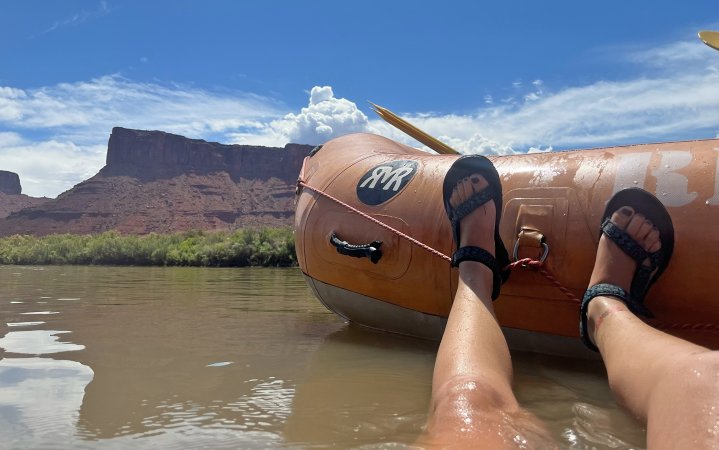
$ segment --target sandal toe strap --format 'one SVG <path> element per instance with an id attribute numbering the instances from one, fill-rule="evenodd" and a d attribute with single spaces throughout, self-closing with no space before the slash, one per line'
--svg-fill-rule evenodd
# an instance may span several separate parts
<path id="1" fill-rule="evenodd" d="M 451 211 L 450 220 L 453 224 L 458 223 L 466 216 L 476 209 L 494 198 L 494 189 L 490 186 L 488 186 L 484 189 L 474 194 L 466 200 L 457 206 Z"/>
<path id="2" fill-rule="evenodd" d="M 655 316 L 643 304 L 644 298 L 649 287 L 653 281 L 652 277 L 656 269 L 664 264 L 664 257 L 662 252 L 648 252 L 642 247 L 627 233 L 608 218 L 602 223 L 601 231 L 610 239 L 626 254 L 636 261 L 637 267 L 631 283 L 629 294 L 623 301 L 634 314 L 650 318 Z M 646 260 L 649 260 L 649 265 L 645 265 Z"/>
<path id="3" fill-rule="evenodd" d="M 647 258 L 649 257 L 649 253 L 644 250 L 631 236 L 607 218 L 601 225 L 601 231 L 629 256 L 640 264 Z"/>

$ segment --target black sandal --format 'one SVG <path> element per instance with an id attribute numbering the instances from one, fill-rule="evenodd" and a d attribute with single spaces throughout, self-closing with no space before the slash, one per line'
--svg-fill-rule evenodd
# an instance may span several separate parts
<path id="1" fill-rule="evenodd" d="M 629 188 L 617 192 L 610 200 L 605 208 L 603 221 L 600 228 L 600 238 L 603 233 L 629 256 L 637 262 L 637 267 L 628 293 L 618 286 L 607 283 L 602 283 L 592 286 L 585 292 L 580 309 L 580 335 L 584 344 L 594 351 L 598 351 L 598 347 L 588 338 L 587 319 L 587 313 L 589 302 L 597 296 L 613 296 L 623 301 L 631 312 L 636 315 L 650 318 L 654 316 L 644 304 L 644 299 L 649 289 L 665 270 L 673 253 L 674 243 L 674 230 L 670 215 L 664 206 L 655 196 L 639 188 Z M 635 212 L 644 215 L 660 233 L 661 249 L 656 252 L 648 252 L 624 231 L 611 221 L 611 215 L 624 206 L 631 206 Z M 643 264 L 648 258 L 650 263 L 647 267 Z"/>
<path id="2" fill-rule="evenodd" d="M 491 269 L 493 273 L 493 279 L 492 300 L 496 299 L 499 295 L 501 284 L 505 282 L 509 276 L 509 272 L 506 268 L 510 261 L 508 254 L 499 234 L 499 226 L 502 209 L 502 188 L 498 173 L 490 160 L 480 155 L 470 155 L 461 157 L 455 161 L 446 174 L 443 185 L 443 196 L 445 209 L 451 224 L 454 242 L 458 247 L 460 240 L 460 223 L 462 219 L 479 207 L 491 200 L 495 202 L 496 211 L 495 230 L 495 256 L 484 249 L 473 246 L 458 248 L 452 255 L 451 267 L 457 267 L 462 261 L 474 261 L 482 263 Z M 456 207 L 452 207 L 449 202 L 452 192 L 461 180 L 475 174 L 483 176 L 488 183 L 487 187 L 481 191 L 476 193 Z"/>

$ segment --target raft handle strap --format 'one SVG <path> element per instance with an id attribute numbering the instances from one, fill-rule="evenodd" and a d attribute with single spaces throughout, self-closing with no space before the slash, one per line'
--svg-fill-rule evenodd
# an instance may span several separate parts
<path id="1" fill-rule="evenodd" d="M 451 263 L 451 258 L 436 250 L 431 247 L 392 227 L 363 212 L 352 206 L 338 199 L 318 188 L 309 185 L 300 177 L 297 181 L 297 196 L 301 193 L 302 188 L 305 188 L 334 202 L 357 214 L 375 224 L 395 234 L 401 238 L 405 239 L 423 249 Z"/>
<path id="2" fill-rule="evenodd" d="M 371 262 L 375 264 L 380 260 L 382 253 L 379 248 L 383 242 L 379 241 L 374 241 L 368 244 L 351 244 L 337 237 L 336 233 L 332 232 L 330 239 L 331 244 L 336 247 L 338 253 L 352 257 L 361 258 L 365 257 L 370 259 Z"/>

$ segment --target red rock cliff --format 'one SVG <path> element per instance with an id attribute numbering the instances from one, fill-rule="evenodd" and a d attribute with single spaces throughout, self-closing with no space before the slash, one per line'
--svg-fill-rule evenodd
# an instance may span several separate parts
<path id="1" fill-rule="evenodd" d="M 0 219 L 4 218 L 12 213 L 32 206 L 36 206 L 44 203 L 50 199 L 44 197 L 38 198 L 28 196 L 21 193 L 21 186 L 18 174 L 12 172 L 0 170 Z M 0 220 L 0 233 L 2 230 L 2 225 Z"/>
<path id="2" fill-rule="evenodd" d="M 3 193 L 13 195 L 17 195 L 21 194 L 21 186 L 19 177 L 17 173 L 1 170 L 0 171 L 0 193 Z"/>
<path id="3" fill-rule="evenodd" d="M 181 174 L 191 174 L 203 175 L 222 172 L 229 174 L 233 180 L 246 179 L 257 179 L 264 180 L 275 178 L 291 183 L 295 183 L 303 159 L 312 148 L 306 145 L 288 144 L 284 148 L 238 145 L 229 145 L 188 138 L 159 131 L 142 131 L 115 127 L 109 139 L 106 165 L 100 173 L 106 176 L 125 175 L 147 180 L 177 176 Z"/>
<path id="4" fill-rule="evenodd" d="M 224 230 L 252 226 L 270 226 L 291 225 L 294 211 L 294 187 L 303 159 L 313 147 L 305 145 L 289 144 L 283 148 L 221 144 L 191 139 L 159 131 L 144 131 L 114 128 L 109 140 L 106 165 L 98 174 L 43 205 L 23 209 L 0 221 L 0 235 L 23 234 L 44 235 L 54 233 L 95 233 L 111 230 L 127 233 L 173 232 L 191 229 Z"/>

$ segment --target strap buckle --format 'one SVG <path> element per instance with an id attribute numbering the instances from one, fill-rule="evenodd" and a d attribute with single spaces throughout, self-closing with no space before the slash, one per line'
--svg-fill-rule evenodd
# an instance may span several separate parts
<path id="1" fill-rule="evenodd" d="M 545 242 L 543 234 L 537 230 L 523 227 L 520 231 L 514 245 L 513 254 L 513 261 L 519 261 L 519 249 L 521 245 L 537 248 L 541 248 L 542 252 L 538 260 L 540 263 L 544 263 L 549 253 L 549 245 Z"/>

